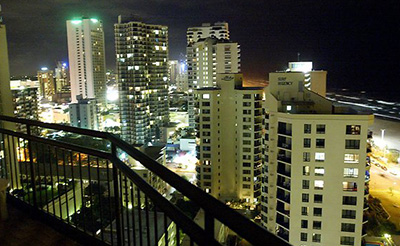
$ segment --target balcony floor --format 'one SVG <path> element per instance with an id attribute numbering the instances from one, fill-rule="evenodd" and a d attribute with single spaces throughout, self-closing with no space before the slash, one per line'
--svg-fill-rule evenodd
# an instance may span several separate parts
<path id="1" fill-rule="evenodd" d="M 33 219 L 27 214 L 13 207 L 9 203 L 8 206 L 9 217 L 7 221 L 0 221 L 0 246 L 24 246 L 28 245 L 33 246 L 79 246 L 80 244 L 70 239 L 43 223 L 38 220 Z"/>

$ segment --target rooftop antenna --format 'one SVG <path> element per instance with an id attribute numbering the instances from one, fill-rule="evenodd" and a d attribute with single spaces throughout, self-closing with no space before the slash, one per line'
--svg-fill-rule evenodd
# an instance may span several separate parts
<path id="1" fill-rule="evenodd" d="M 297 56 L 298 60 L 297 58 L 298 62 L 300 62 L 300 53 L 298 51 Z"/>

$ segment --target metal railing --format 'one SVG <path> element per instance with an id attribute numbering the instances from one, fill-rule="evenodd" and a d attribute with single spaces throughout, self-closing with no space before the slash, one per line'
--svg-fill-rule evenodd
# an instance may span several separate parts
<path id="1" fill-rule="evenodd" d="M 16 123 L 26 125 L 27 132 L 23 133 L 0 127 L 0 178 L 7 178 L 10 183 L 8 194 L 9 202 L 26 209 L 62 231 L 69 236 L 81 242 L 99 245 L 233 245 L 243 239 L 254 245 L 288 245 L 288 244 L 182 178 L 145 154 L 112 134 L 108 133 L 4 116 L 0 116 L 0 124 Z M 48 131 L 58 131 L 69 134 L 71 138 L 54 139 L 32 135 L 33 130 Z M 171 190 L 178 190 L 185 199 L 177 199 Z"/>

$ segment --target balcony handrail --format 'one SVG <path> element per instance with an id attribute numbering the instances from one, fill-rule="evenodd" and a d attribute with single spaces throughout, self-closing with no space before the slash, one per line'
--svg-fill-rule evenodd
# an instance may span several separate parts
<path id="1" fill-rule="evenodd" d="M 225 225 L 246 240 L 254 245 L 259 245 L 268 242 L 272 245 L 288 245 L 288 243 L 280 239 L 263 228 L 227 206 L 215 198 L 207 194 L 202 190 L 183 179 L 178 175 L 149 157 L 145 154 L 111 133 L 97 131 L 50 123 L 46 123 L 32 120 L 0 115 L 0 121 L 5 121 L 58 130 L 66 131 L 82 135 L 104 139 L 110 141 L 113 145 L 140 162 L 146 168 L 179 191 L 185 196 L 196 203 L 205 211 L 206 219 L 210 216 Z M 48 144 L 50 143 L 63 148 L 69 148 L 75 151 L 87 151 L 88 154 L 92 154 L 109 160 L 115 163 L 119 170 L 126 176 L 130 178 L 136 177 L 136 173 L 118 158 L 106 152 L 80 146 L 51 139 L 39 137 L 0 128 L 1 132 Z M 186 225 L 188 222 L 178 216 L 174 219 Z M 174 205 L 166 201 L 163 201 L 168 203 L 165 208 Z M 150 186 L 152 193 L 159 193 Z M 158 199 L 156 194 L 153 194 L 155 199 Z M 142 188 L 147 189 L 142 183 Z M 200 229 L 204 235 L 204 230 L 200 228 Z M 171 211 L 175 209 L 170 207 Z M 207 231 L 207 222 L 205 231 Z"/>

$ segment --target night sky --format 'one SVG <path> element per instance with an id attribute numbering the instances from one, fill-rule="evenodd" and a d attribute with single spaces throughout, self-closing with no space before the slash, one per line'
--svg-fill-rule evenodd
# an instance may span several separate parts
<path id="1" fill-rule="evenodd" d="M 400 3 L 396 1 L 349 0 L 337 1 L 311 1 L 307 0 L 293 1 L 282 0 L 270 1 L 233 1 L 211 0 L 196 1 L 190 0 L 73 0 L 1 0 L 3 18 L 8 30 L 10 65 L 11 75 L 33 75 L 42 66 L 53 68 L 58 60 L 67 61 L 66 20 L 81 16 L 96 17 L 102 20 L 105 28 L 107 68 L 113 69 L 115 65 L 113 26 L 119 14 L 126 16 L 133 15 L 141 17 L 144 22 L 168 25 L 169 31 L 170 59 L 178 59 L 185 53 L 186 41 L 186 29 L 190 26 L 198 26 L 205 22 L 227 21 L 230 26 L 231 40 L 238 42 L 241 46 L 242 71 L 246 79 L 267 80 L 269 72 L 285 69 L 288 61 L 296 61 L 298 51 L 302 61 L 313 61 L 315 69 L 328 70 L 328 88 L 348 88 L 354 90 L 366 90 L 369 95 L 379 95 L 387 99 L 400 100 L 397 95 L 400 82 L 399 76 L 400 66 Z"/>

